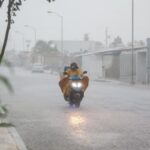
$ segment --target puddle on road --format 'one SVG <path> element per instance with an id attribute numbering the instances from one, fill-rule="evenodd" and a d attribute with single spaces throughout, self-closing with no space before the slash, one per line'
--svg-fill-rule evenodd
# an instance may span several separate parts
<path id="1" fill-rule="evenodd" d="M 78 138 L 83 138 L 84 134 L 84 128 L 87 122 L 85 118 L 85 116 L 84 118 L 81 114 L 77 113 L 72 113 L 70 116 L 69 120 L 69 124 L 72 130 L 72 132 L 70 133 L 74 134 L 72 135 Z"/>
<path id="2" fill-rule="evenodd" d="M 119 137 L 120 139 L 120 135 L 119 133 L 107 132 L 101 131 L 103 132 L 96 132 L 96 129 L 90 129 L 92 128 L 88 126 L 88 122 L 89 120 L 84 115 L 79 112 L 74 112 L 70 114 L 69 117 L 70 134 L 71 134 L 70 138 L 75 142 L 79 144 L 87 146 L 87 145 L 93 147 L 99 147 L 103 146 L 107 144 L 116 143 Z"/>

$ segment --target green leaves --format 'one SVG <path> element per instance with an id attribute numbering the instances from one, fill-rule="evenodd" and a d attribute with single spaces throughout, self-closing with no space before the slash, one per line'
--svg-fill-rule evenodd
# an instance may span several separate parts
<path id="1" fill-rule="evenodd" d="M 5 115 L 5 118 L 8 112 L 8 108 L 7 110 L 6 105 L 0 105 L 0 117 L 4 117 Z"/>
<path id="2" fill-rule="evenodd" d="M 12 65 L 8 60 L 4 59 L 3 58 L 2 63 L 3 65 L 11 69 L 12 67 Z"/>
<path id="3" fill-rule="evenodd" d="M 11 84 L 7 77 L 5 77 L 5 76 L 1 74 L 0 77 L 0 82 L 4 84 L 7 88 L 9 91 L 13 92 L 13 89 Z"/>
<path id="4" fill-rule="evenodd" d="M 5 0 L 0 0 L 0 7 L 1 7 L 4 1 Z"/>
<path id="5" fill-rule="evenodd" d="M 2 122 L 2 118 L 6 118 L 8 113 L 8 109 L 7 109 L 6 105 L 2 105 L 0 100 L 0 127 L 3 126 L 3 127 L 7 126 L 11 126 L 10 125 L 9 123 Z M 13 88 L 9 80 L 5 75 L 1 74 L 0 75 L 0 85 L 3 84 L 5 85 L 10 92 L 13 92 Z M 12 69 L 11 63 L 9 61 L 5 60 L 2 61 L 3 66 L 5 66 L 10 69 L 11 67 Z"/>
<path id="6" fill-rule="evenodd" d="M 49 2 L 56 1 L 54 0 L 46 0 Z"/>
<path id="7" fill-rule="evenodd" d="M 0 85 L 1 83 L 5 85 L 9 91 L 13 92 L 13 88 L 8 78 L 4 75 L 0 74 Z M 9 68 L 12 73 L 13 70 L 12 65 L 8 60 L 4 59 L 3 58 L 2 64 L 0 64 L 8 68 L 8 70 Z"/>
<path id="8" fill-rule="evenodd" d="M 14 126 L 14 125 L 8 122 L 6 122 L 8 121 L 4 119 L 6 118 L 8 114 L 8 110 L 6 106 L 7 105 L 0 105 L 0 127 L 9 127 Z"/>

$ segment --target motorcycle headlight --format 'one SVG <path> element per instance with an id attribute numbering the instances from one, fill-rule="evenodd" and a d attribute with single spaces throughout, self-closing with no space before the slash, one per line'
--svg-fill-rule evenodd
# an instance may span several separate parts
<path id="1" fill-rule="evenodd" d="M 73 82 L 72 85 L 73 88 L 81 88 L 82 87 L 82 83 L 78 82 Z"/>
<path id="2" fill-rule="evenodd" d="M 78 82 L 77 85 L 77 86 L 79 89 L 82 85 L 82 83 Z"/>
<path id="3" fill-rule="evenodd" d="M 74 82 L 72 83 L 72 87 L 76 88 L 77 86 L 78 88 L 78 84 Z"/>

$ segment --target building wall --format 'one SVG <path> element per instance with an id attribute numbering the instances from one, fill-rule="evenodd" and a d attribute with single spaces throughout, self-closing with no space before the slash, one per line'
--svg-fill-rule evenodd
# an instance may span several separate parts
<path id="1" fill-rule="evenodd" d="M 82 59 L 82 68 L 83 70 L 87 70 L 88 72 L 89 77 L 94 80 L 102 77 L 102 56 L 100 55 L 85 55 L 87 56 L 83 56 Z"/>
<path id="2" fill-rule="evenodd" d="M 120 64 L 120 59 L 119 54 L 110 54 L 108 55 L 103 55 L 103 77 L 113 79 L 119 79 L 120 75 L 120 66 L 119 68 Z"/>
<path id="3" fill-rule="evenodd" d="M 132 71 L 132 65 L 131 56 L 132 56 L 130 52 L 125 53 L 127 52 L 120 54 L 120 80 L 129 82 L 131 81 Z M 134 54 L 133 66 L 133 70 L 134 80 L 135 82 L 136 74 L 136 54 Z"/>
<path id="4" fill-rule="evenodd" d="M 148 38 L 147 41 L 147 46 L 148 46 L 147 50 L 146 63 L 146 73 L 147 71 L 146 76 L 146 78 L 147 82 L 146 80 L 147 84 L 150 84 L 150 38 Z"/>
<path id="5" fill-rule="evenodd" d="M 146 52 L 138 52 L 137 55 L 137 60 L 136 75 L 136 82 L 144 84 L 146 84 Z"/>
<path id="6" fill-rule="evenodd" d="M 132 56 L 131 51 L 127 50 L 123 50 L 125 51 L 115 52 L 106 52 L 93 53 L 81 56 L 82 58 L 82 67 L 89 72 L 89 76 L 93 79 L 102 78 L 108 78 L 115 79 L 130 83 L 132 78 Z M 138 83 L 145 84 L 149 82 L 150 84 L 150 48 L 147 49 L 147 47 L 141 47 L 143 48 L 136 49 L 134 50 L 133 59 L 133 79 L 135 83 Z"/>

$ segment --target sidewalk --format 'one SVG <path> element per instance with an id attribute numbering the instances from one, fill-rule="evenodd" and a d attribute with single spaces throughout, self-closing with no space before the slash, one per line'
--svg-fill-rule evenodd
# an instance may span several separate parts
<path id="1" fill-rule="evenodd" d="M 10 127 L 6 128 L 4 127 L 0 127 L 0 150 L 27 150 L 27 149 L 24 143 L 14 127 Z"/>
<path id="2" fill-rule="evenodd" d="M 124 82 L 119 80 L 108 79 L 102 78 L 100 79 L 96 79 L 93 81 L 98 82 L 105 82 L 115 84 L 128 86 L 132 86 L 138 88 L 150 89 L 150 85 L 144 84 L 140 84 L 138 83 L 132 84 L 128 82 Z"/>

